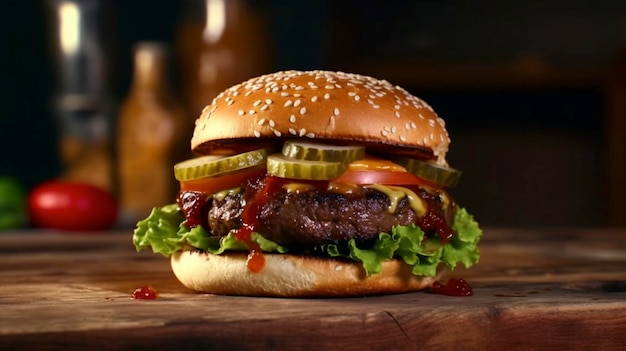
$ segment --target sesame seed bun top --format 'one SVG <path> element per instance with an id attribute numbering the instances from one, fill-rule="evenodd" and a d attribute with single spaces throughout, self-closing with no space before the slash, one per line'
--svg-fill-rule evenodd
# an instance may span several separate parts
<path id="1" fill-rule="evenodd" d="M 332 143 L 358 143 L 382 151 L 409 154 L 427 159 L 434 159 L 443 165 L 450 140 L 443 121 L 426 102 L 410 94 L 405 90 L 386 81 L 362 75 L 339 72 L 321 71 L 283 71 L 254 78 L 234 86 L 219 94 L 203 111 L 197 120 L 191 143 L 192 150 L 199 154 L 228 154 L 261 146 L 275 144 L 278 139 L 303 138 Z"/>

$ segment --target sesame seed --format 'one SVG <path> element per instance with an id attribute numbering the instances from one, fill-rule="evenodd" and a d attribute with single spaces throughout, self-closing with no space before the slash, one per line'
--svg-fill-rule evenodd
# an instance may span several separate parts
<path id="1" fill-rule="evenodd" d="M 285 92 L 281 92 L 281 96 L 285 97 L 289 96 L 289 93 Z"/>
<path id="2" fill-rule="evenodd" d="M 317 96 L 313 96 L 312 98 L 311 96 L 311 101 L 314 102 L 315 102 L 319 99 L 318 98 Z"/>
<path id="3" fill-rule="evenodd" d="M 399 110 L 401 107 L 401 105 L 398 105 L 398 104 L 394 106 L 394 109 Z"/>
<path id="4" fill-rule="evenodd" d="M 275 121 L 271 119 L 269 121 L 270 128 L 271 126 L 272 128 L 275 127 Z"/>
<path id="5" fill-rule="evenodd" d="M 299 112 L 300 112 L 301 115 L 304 115 L 306 112 L 306 107 L 302 107 Z"/>
<path id="6" fill-rule="evenodd" d="M 300 128 L 299 135 L 300 137 L 301 135 L 301 137 L 305 135 L 306 133 L 306 129 L 302 128 L 301 130 Z"/>
<path id="7" fill-rule="evenodd" d="M 294 89 L 297 90 L 304 90 L 304 87 L 300 86 L 298 86 Z"/>
<path id="8" fill-rule="evenodd" d="M 341 86 L 341 85 L 338 84 L 334 84 L 335 87 L 339 89 L 343 88 Z"/>
<path id="9" fill-rule="evenodd" d="M 297 100 L 293 103 L 294 108 L 295 107 L 297 107 L 301 104 L 301 100 L 299 99 Z"/>
<path id="10" fill-rule="evenodd" d="M 400 139 L 402 142 L 406 142 L 406 138 L 403 134 L 401 137 L 400 135 Z"/>
<path id="11" fill-rule="evenodd" d="M 281 132 L 277 130 L 275 130 L 273 131 L 276 136 L 279 137 L 281 136 Z"/>
<path id="12" fill-rule="evenodd" d="M 324 87 L 327 89 L 334 89 L 335 87 L 334 85 L 330 84 L 329 84 Z"/>
<path id="13" fill-rule="evenodd" d="M 356 92 L 350 91 L 352 92 L 348 92 L 348 94 L 351 98 L 352 97 L 356 95 Z"/>
<path id="14" fill-rule="evenodd" d="M 292 100 L 288 100 L 284 103 L 284 107 L 288 107 L 292 105 L 293 103 L 293 101 Z"/>
<path id="15" fill-rule="evenodd" d="M 274 92 L 274 93 L 278 91 L 280 89 L 276 86 L 272 88 L 271 91 Z"/>
<path id="16" fill-rule="evenodd" d="M 333 114 L 337 116 L 340 114 L 340 110 L 338 108 L 334 108 Z"/>
<path id="17" fill-rule="evenodd" d="M 295 97 L 299 97 L 302 95 L 298 93 L 294 93 L 293 96 Z"/>
<path id="18" fill-rule="evenodd" d="M 260 119 L 257 123 L 258 125 L 262 125 L 264 124 L 266 120 L 263 118 L 264 119 Z"/>
<path id="19" fill-rule="evenodd" d="M 274 102 L 270 99 L 266 99 L 265 102 L 267 105 L 270 105 Z"/>
<path id="20" fill-rule="evenodd" d="M 357 102 L 358 101 L 360 100 L 360 96 L 359 95 L 355 95 L 354 98 Z"/>
<path id="21" fill-rule="evenodd" d="M 308 133 L 304 135 L 307 137 L 310 138 L 315 138 L 315 134 L 313 133 Z"/>
<path id="22" fill-rule="evenodd" d="M 259 109 L 262 111 L 266 111 L 269 107 L 269 105 L 264 105 Z"/>
<path id="23" fill-rule="evenodd" d="M 249 114 L 255 114 L 256 111 L 254 110 L 249 110 Z"/>
<path id="24" fill-rule="evenodd" d="M 394 126 L 391 128 L 391 132 L 395 134 L 397 130 L 396 126 Z"/>
<path id="25" fill-rule="evenodd" d="M 234 103 L 234 100 L 230 99 L 232 100 L 229 100 L 227 104 L 230 106 L 231 105 Z"/>
<path id="26" fill-rule="evenodd" d="M 398 118 L 400 118 L 400 113 L 396 110 L 395 112 L 394 110 L 394 115 Z"/>
<path id="27" fill-rule="evenodd" d="M 434 140 L 434 135 L 435 134 L 431 133 L 429 135 L 430 140 Z"/>
<path id="28" fill-rule="evenodd" d="M 291 115 L 289 119 L 289 120 L 291 123 L 295 123 L 296 121 L 296 117 L 295 115 Z"/>
<path id="29" fill-rule="evenodd" d="M 424 116 L 422 114 L 418 114 L 418 115 L 420 119 L 424 119 Z"/>
<path id="30" fill-rule="evenodd" d="M 330 100 L 330 95 L 331 94 L 327 93 L 324 95 L 324 99 L 328 100 L 329 98 Z"/>
<path id="31" fill-rule="evenodd" d="M 259 138 L 260 136 L 260 132 L 258 130 L 254 130 L 254 132 L 253 132 L 255 136 L 255 137 Z"/>
<path id="32" fill-rule="evenodd" d="M 382 136 L 387 137 L 389 133 L 387 130 L 382 130 L 381 132 Z"/>
<path id="33" fill-rule="evenodd" d="M 431 128 L 434 128 L 435 126 L 435 121 L 433 120 L 429 120 L 428 123 Z"/>
<path id="34" fill-rule="evenodd" d="M 239 110 L 238 113 L 239 116 L 241 116 L 245 115 L 245 111 L 241 110 Z"/>
<path id="35" fill-rule="evenodd" d="M 239 95 L 239 92 L 237 91 L 233 91 L 232 95 L 236 97 L 237 96 Z"/>

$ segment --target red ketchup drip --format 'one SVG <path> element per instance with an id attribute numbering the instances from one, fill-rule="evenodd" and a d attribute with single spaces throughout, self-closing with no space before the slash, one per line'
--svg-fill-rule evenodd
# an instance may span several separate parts
<path id="1" fill-rule="evenodd" d="M 444 210 L 439 206 L 435 206 L 435 202 L 438 201 L 438 196 L 430 193 L 422 189 L 418 189 L 420 196 L 426 203 L 427 210 L 423 217 L 419 219 L 419 227 L 426 232 L 435 232 L 441 241 L 442 245 L 448 243 L 456 233 L 448 224 L 453 218 L 447 218 Z M 453 211 L 448 211 L 448 215 L 449 217 Z"/>
<path id="2" fill-rule="evenodd" d="M 436 232 L 440 240 L 443 244 L 447 243 L 456 233 L 448 224 L 443 213 L 440 211 L 434 211 L 433 206 L 429 204 L 428 210 L 423 217 L 419 220 L 419 224 L 420 228 L 426 232 L 432 231 Z"/>
<path id="3" fill-rule="evenodd" d="M 158 295 L 157 291 L 153 288 L 149 286 L 144 286 L 138 288 L 134 290 L 131 296 L 134 299 L 149 300 L 158 298 Z"/>
<path id="4" fill-rule="evenodd" d="M 241 216 L 243 224 L 241 228 L 235 230 L 234 233 L 236 238 L 247 245 L 249 249 L 249 253 L 247 261 L 247 267 L 251 272 L 258 273 L 263 269 L 265 262 L 265 258 L 259 245 L 251 239 L 251 235 L 259 226 L 259 220 L 258 216 L 262 206 L 268 199 L 270 195 L 277 189 L 278 185 L 275 177 L 267 177 L 258 182 L 258 188 L 250 190 L 255 192 L 250 196 L 246 195 L 247 202 Z"/>
<path id="5" fill-rule="evenodd" d="M 452 278 L 445 284 L 437 282 L 433 283 L 432 292 L 436 294 L 451 296 L 473 296 L 473 291 L 470 285 L 463 279 L 458 279 Z"/>
<path id="6" fill-rule="evenodd" d="M 198 191 L 185 191 L 180 193 L 177 199 L 178 205 L 182 210 L 185 217 L 185 226 L 190 229 L 196 226 L 207 226 L 207 218 L 203 215 L 207 212 L 206 207 L 207 207 L 206 194 Z"/>

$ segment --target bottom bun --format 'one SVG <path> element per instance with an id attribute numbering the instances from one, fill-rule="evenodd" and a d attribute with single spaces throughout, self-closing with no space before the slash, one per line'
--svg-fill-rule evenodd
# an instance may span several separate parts
<path id="1" fill-rule="evenodd" d="M 415 276 L 411 272 L 412 267 L 399 260 L 384 261 L 381 273 L 367 277 L 361 263 L 325 258 L 280 254 L 263 254 L 265 261 L 262 269 L 257 274 L 247 269 L 247 253 L 233 253 L 218 255 L 197 251 L 186 250 L 174 253 L 171 258 L 171 265 L 174 273 L 180 282 L 188 288 L 200 292 L 227 295 L 292 297 L 330 297 L 376 295 L 408 292 L 420 290 L 431 287 L 434 281 L 441 278 L 446 270 L 440 270 L 436 277 Z"/>

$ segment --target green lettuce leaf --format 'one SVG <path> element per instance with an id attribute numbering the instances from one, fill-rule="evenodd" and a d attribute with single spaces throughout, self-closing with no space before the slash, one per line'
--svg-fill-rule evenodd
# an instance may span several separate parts
<path id="1" fill-rule="evenodd" d="M 477 245 L 482 234 L 478 224 L 464 208 L 458 208 L 452 226 L 457 234 L 443 246 L 436 236 L 427 237 L 419 227 L 414 225 L 394 227 L 391 233 L 380 233 L 375 243 L 367 247 L 360 247 L 355 240 L 351 240 L 345 245 L 326 244 L 317 247 L 312 250 L 320 255 L 350 259 L 362 262 L 367 275 L 378 274 L 382 269 L 382 262 L 393 258 L 397 258 L 412 266 L 412 273 L 422 276 L 434 276 L 440 263 L 444 264 L 452 271 L 459 262 L 468 268 L 479 261 L 479 251 Z M 151 247 L 154 252 L 168 256 L 188 245 L 216 254 L 220 254 L 226 251 L 245 251 L 249 249 L 245 243 L 237 239 L 232 232 L 224 237 L 210 237 L 203 227 L 195 227 L 190 230 L 183 225 L 184 217 L 176 203 L 159 208 L 155 208 L 148 217 L 138 223 L 133 236 L 133 241 L 138 251 Z M 287 248 L 265 238 L 254 231 L 250 238 L 265 252 L 287 253 Z"/>
<path id="2" fill-rule="evenodd" d="M 207 231 L 199 225 L 190 229 L 184 225 L 184 215 L 175 203 L 158 208 L 154 208 L 146 219 L 139 221 L 133 235 L 133 242 L 138 252 L 149 247 L 155 253 L 159 253 L 165 256 L 169 256 L 175 252 L 181 250 L 187 245 L 215 254 L 220 254 L 226 251 L 245 251 L 249 250 L 248 246 L 243 242 L 237 239 L 232 232 L 223 237 L 209 236 Z M 262 251 L 283 253 L 287 252 L 287 248 L 267 239 L 256 233 L 251 233 L 250 240 L 258 244 Z"/>

